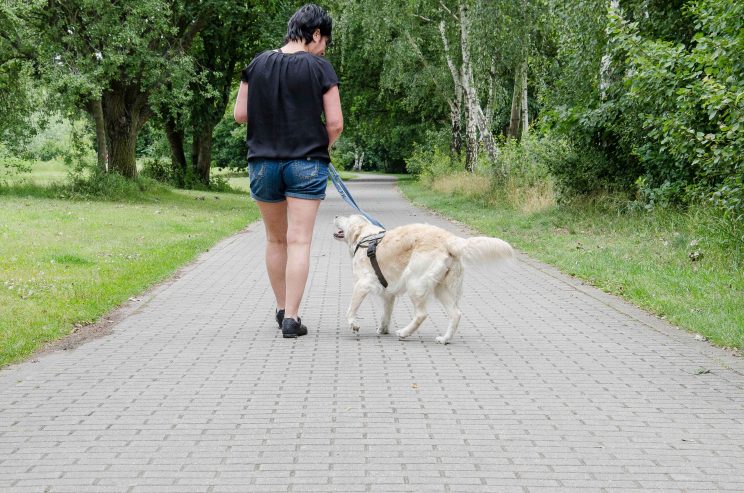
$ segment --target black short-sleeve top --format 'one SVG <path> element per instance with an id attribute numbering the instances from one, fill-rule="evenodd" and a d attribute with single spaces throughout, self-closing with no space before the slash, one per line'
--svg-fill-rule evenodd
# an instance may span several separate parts
<path id="1" fill-rule="evenodd" d="M 265 51 L 256 56 L 242 73 L 241 80 L 248 83 L 248 112 L 247 141 L 249 161 L 261 159 L 316 159 L 329 162 L 327 131 L 321 117 L 323 110 L 323 96 L 330 88 L 339 83 L 338 78 L 330 62 L 323 58 L 304 51 L 288 54 L 277 51 Z"/>

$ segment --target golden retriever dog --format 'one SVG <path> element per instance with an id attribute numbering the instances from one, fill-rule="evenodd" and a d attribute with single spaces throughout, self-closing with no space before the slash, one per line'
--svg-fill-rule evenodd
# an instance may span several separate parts
<path id="1" fill-rule="evenodd" d="M 376 258 L 387 287 L 379 279 L 368 256 L 365 238 L 378 234 L 381 229 L 369 223 L 363 216 L 354 215 L 347 217 L 337 216 L 334 221 L 336 239 L 346 242 L 352 257 L 352 267 L 355 280 L 351 301 L 347 314 L 347 320 L 351 329 L 356 332 L 360 329 L 356 316 L 359 306 L 370 291 L 380 295 L 384 302 L 384 312 L 377 334 L 387 334 L 396 295 L 406 293 L 413 302 L 415 317 L 408 325 L 396 332 L 399 338 L 404 339 L 417 331 L 427 316 L 427 300 L 433 294 L 443 305 L 449 318 L 449 324 L 446 334 L 435 338 L 438 343 L 445 344 L 450 342 L 458 327 L 461 315 L 459 306 L 464 272 L 463 261 L 489 262 L 513 257 L 513 248 L 506 242 L 496 238 L 485 237 L 461 238 L 441 228 L 426 224 L 410 224 L 387 231 L 377 245 Z"/>

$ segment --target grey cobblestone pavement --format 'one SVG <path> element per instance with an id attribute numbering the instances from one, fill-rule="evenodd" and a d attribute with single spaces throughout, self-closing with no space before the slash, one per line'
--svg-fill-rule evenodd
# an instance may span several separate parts
<path id="1" fill-rule="evenodd" d="M 273 300 L 263 266 L 263 226 L 259 223 L 214 247 L 173 280 L 144 295 L 141 305 L 116 325 L 111 334 L 69 351 L 56 352 L 0 371 L 0 492 L 103 492 L 424 491 L 428 492 L 577 491 L 744 491 L 744 363 L 630 306 L 526 257 L 494 269 L 472 268 L 466 272 L 462 325 L 451 346 L 438 345 L 433 338 L 447 327 L 443 311 L 432 301 L 431 316 L 409 341 L 374 334 L 382 303 L 370 297 L 360 312 L 363 328 L 357 336 L 342 323 L 351 289 L 350 259 L 343 245 L 332 239 L 331 217 L 350 212 L 332 189 L 322 207 L 313 247 L 311 273 L 302 312 L 311 334 L 296 340 L 283 340 L 273 321 Z M 460 227 L 408 205 L 391 182 L 379 178 L 349 184 L 359 203 L 389 227 L 411 222 L 429 222 L 465 234 Z M 404 325 L 413 314 L 408 300 L 398 303 L 393 316 L 394 328 Z"/>

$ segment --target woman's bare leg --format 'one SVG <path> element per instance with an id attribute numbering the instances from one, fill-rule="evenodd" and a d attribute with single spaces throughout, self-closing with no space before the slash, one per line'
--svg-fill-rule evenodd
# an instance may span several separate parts
<path id="1" fill-rule="evenodd" d="M 266 232 L 267 241 L 265 255 L 266 266 L 272 288 L 275 295 L 277 309 L 284 309 L 286 301 L 286 288 L 287 244 L 287 202 L 268 202 L 256 201 L 262 216 Z"/>
<path id="2" fill-rule="evenodd" d="M 299 308 L 307 280 L 309 269 L 310 249 L 315 221 L 321 200 L 310 200 L 287 197 L 287 213 L 288 223 L 286 237 L 286 269 L 285 284 L 286 288 L 285 309 L 285 318 L 292 318 L 297 320 Z"/>

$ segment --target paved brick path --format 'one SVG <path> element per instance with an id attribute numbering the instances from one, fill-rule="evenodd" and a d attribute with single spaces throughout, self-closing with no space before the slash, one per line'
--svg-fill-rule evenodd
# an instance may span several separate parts
<path id="1" fill-rule="evenodd" d="M 349 212 L 331 189 L 318 223 L 304 313 L 311 334 L 298 340 L 283 340 L 273 322 L 273 303 L 262 261 L 263 227 L 259 224 L 219 244 L 173 282 L 145 295 L 141 306 L 116 326 L 112 334 L 71 351 L 59 352 L 0 371 L 0 491 L 256 492 L 261 491 L 623 491 L 744 490 L 744 363 L 627 305 L 526 258 L 492 270 L 471 269 L 466 276 L 461 329 L 449 347 L 434 343 L 435 334 L 447 327 L 442 309 L 432 302 L 431 317 L 410 341 L 374 334 L 382 306 L 376 299 L 362 307 L 363 331 L 355 336 L 341 323 L 350 295 L 350 262 L 343 245 L 332 240 L 331 217 Z M 408 206 L 390 183 L 378 180 L 351 184 L 358 201 L 389 226 L 425 220 L 459 232 L 459 227 Z M 404 300 L 392 316 L 396 327 L 408 322 L 412 306 Z"/>

